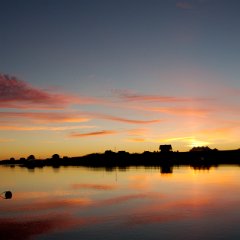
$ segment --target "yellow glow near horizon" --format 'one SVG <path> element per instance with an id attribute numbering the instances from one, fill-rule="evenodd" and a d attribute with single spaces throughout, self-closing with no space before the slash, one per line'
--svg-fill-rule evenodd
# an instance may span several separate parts
<path id="1" fill-rule="evenodd" d="M 212 143 L 206 141 L 194 139 L 191 139 L 190 142 L 191 143 L 187 146 L 191 147 L 206 146 Z"/>

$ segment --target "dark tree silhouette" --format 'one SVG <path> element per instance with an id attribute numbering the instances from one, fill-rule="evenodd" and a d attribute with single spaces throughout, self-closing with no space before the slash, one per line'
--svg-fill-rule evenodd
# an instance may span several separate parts
<path id="1" fill-rule="evenodd" d="M 53 154 L 52 157 L 53 160 L 57 160 L 61 158 L 60 157 L 59 154 Z"/>
<path id="2" fill-rule="evenodd" d="M 212 149 L 207 146 L 200 146 L 196 147 L 192 147 L 194 148 L 190 149 L 190 152 L 198 152 L 207 151 L 211 151 Z"/>
<path id="3" fill-rule="evenodd" d="M 35 160 L 35 156 L 33 155 L 29 155 L 27 158 L 27 160 Z"/>

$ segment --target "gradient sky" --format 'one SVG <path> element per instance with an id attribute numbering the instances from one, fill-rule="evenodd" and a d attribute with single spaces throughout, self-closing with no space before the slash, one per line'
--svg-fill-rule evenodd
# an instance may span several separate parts
<path id="1" fill-rule="evenodd" d="M 0 0 L 0 155 L 0 159 L 26 157 L 31 153 L 40 158 L 50 157 L 55 153 L 65 156 L 79 156 L 94 152 L 103 152 L 108 149 L 115 151 L 124 150 L 131 152 L 156 151 L 160 144 L 172 144 L 174 150 L 185 151 L 195 146 L 207 146 L 220 149 L 235 149 L 240 147 L 240 32 L 239 28 L 240 18 L 240 2 L 236 0 L 194 0 L 190 1 L 172 0 L 77 0 Z"/>

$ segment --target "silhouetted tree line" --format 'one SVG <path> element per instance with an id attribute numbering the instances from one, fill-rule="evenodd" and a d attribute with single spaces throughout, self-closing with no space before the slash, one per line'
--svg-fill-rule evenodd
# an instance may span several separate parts
<path id="1" fill-rule="evenodd" d="M 146 151 L 142 153 L 131 153 L 124 151 L 114 152 L 110 150 L 107 150 L 103 153 L 95 153 L 80 157 L 69 157 L 65 156 L 61 158 L 59 154 L 53 154 L 52 157 L 44 160 L 36 159 L 34 155 L 30 155 L 26 158 L 21 158 L 16 161 L 13 157 L 8 160 L 0 161 L 0 164 L 18 164 L 30 168 L 48 166 L 52 166 L 56 168 L 63 166 L 78 166 L 101 167 L 107 167 L 110 169 L 117 166 L 122 168 L 130 166 L 161 166 L 163 172 L 171 172 L 172 166 L 177 165 L 191 165 L 197 168 L 200 167 L 204 167 L 208 168 L 209 166 L 221 164 L 240 164 L 240 150 L 222 151 L 215 149 L 211 149 L 207 146 L 198 147 L 194 147 L 188 152 L 174 152 L 171 145 L 160 145 L 159 150 L 154 152 Z"/>

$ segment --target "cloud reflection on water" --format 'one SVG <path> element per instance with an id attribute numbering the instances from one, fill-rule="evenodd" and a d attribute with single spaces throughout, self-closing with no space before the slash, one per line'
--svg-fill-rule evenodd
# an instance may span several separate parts
<path id="1" fill-rule="evenodd" d="M 118 182 L 115 182 L 115 172 L 104 174 L 87 169 L 81 170 L 81 178 L 77 170 L 75 179 L 73 169 L 69 168 L 54 174 L 54 179 L 59 176 L 59 183 L 56 190 L 43 191 L 47 186 L 38 185 L 33 181 L 31 187 L 36 190 L 32 192 L 23 190 L 16 193 L 13 200 L 0 205 L 0 232 L 4 239 L 30 239 L 44 234 L 50 238 L 54 234 L 63 232 L 67 234 L 74 231 L 79 238 L 83 230 L 89 232 L 100 227 L 104 231 L 114 225 L 118 229 L 128 230 L 135 229 L 142 231 L 150 226 L 172 226 L 173 230 L 175 225 L 186 223 L 191 224 L 195 222 L 207 221 L 213 224 L 224 217 L 228 219 L 238 219 L 236 215 L 240 201 L 238 197 L 240 186 L 238 170 L 226 169 L 214 169 L 211 173 L 204 171 L 195 171 L 189 168 L 175 169 L 173 174 L 166 178 L 161 175 L 159 169 L 151 170 L 151 174 L 140 169 L 134 169 L 124 172 L 119 172 Z M 70 172 L 73 173 L 70 179 L 66 178 Z M 35 176 L 41 173 L 36 171 Z"/>

